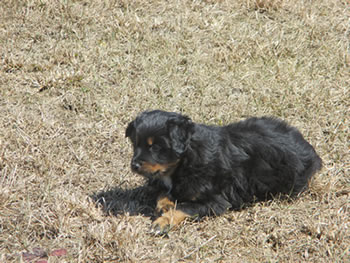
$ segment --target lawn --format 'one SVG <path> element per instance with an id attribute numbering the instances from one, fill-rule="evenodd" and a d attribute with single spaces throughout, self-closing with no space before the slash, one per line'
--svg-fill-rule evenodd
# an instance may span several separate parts
<path id="1" fill-rule="evenodd" d="M 350 6 L 348 0 L 258 0 L 156 1 L 107 0 L 101 1 L 75 0 L 1 0 L 0 8 L 0 262 L 27 262 L 40 260 L 50 262 L 350 262 Z M 314 147 L 323 160 L 324 168 L 310 181 L 310 189 L 293 201 L 276 200 L 259 203 L 241 211 L 228 211 L 225 215 L 196 222 L 186 221 L 163 238 L 150 234 L 151 217 L 142 178 L 130 172 L 131 144 L 125 138 L 125 127 L 140 112 L 148 109 L 161 109 L 183 113 L 200 123 L 223 125 L 252 116 L 277 116 L 297 127 Z"/>

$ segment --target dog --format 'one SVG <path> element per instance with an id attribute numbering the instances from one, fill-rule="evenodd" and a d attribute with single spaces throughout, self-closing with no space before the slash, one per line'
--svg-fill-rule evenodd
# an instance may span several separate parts
<path id="1" fill-rule="evenodd" d="M 152 232 L 159 234 L 164 234 L 187 218 L 201 218 L 205 216 L 219 216 L 229 209 L 239 210 L 254 202 L 266 200 L 276 197 L 289 196 L 295 196 L 307 189 L 309 181 L 313 174 L 322 168 L 322 161 L 313 148 L 303 137 L 299 131 L 278 118 L 266 117 L 252 117 L 242 121 L 224 126 L 211 126 L 193 123 L 189 117 L 177 113 L 158 110 L 141 112 L 126 128 L 125 136 L 131 140 L 134 152 L 131 163 L 132 171 L 147 178 L 149 186 L 155 189 L 153 198 L 156 212 L 158 216 L 152 223 Z"/>

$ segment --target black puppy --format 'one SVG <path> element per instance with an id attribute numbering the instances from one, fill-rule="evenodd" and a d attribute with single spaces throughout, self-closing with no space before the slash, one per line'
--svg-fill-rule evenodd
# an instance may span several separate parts
<path id="1" fill-rule="evenodd" d="M 141 113 L 136 119 L 129 124 L 126 130 L 126 137 L 130 138 L 134 148 L 134 154 L 131 164 L 132 171 L 149 178 L 149 184 L 156 189 L 155 199 L 156 209 L 161 215 L 153 222 L 153 229 L 159 233 L 164 233 L 188 217 L 199 217 L 214 215 L 220 215 L 228 209 L 239 209 L 255 201 L 266 200 L 275 196 L 286 195 L 293 196 L 307 189 L 309 178 L 322 167 L 322 162 L 312 146 L 306 141 L 298 130 L 279 119 L 266 117 L 249 119 L 221 127 L 193 123 L 188 117 L 175 113 L 156 110 Z"/>

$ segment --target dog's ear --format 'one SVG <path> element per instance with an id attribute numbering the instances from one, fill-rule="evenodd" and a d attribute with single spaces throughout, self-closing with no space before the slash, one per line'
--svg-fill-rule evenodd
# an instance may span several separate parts
<path id="1" fill-rule="evenodd" d="M 135 125 L 133 120 L 132 122 L 129 123 L 126 129 L 125 135 L 126 139 L 127 137 L 131 137 L 135 129 Z"/>
<path id="2" fill-rule="evenodd" d="M 167 125 L 169 136 L 171 140 L 172 147 L 178 156 L 180 156 L 186 151 L 191 139 L 194 129 L 194 125 L 192 121 L 186 116 L 181 115 L 174 117 L 170 118 L 167 122 Z"/>

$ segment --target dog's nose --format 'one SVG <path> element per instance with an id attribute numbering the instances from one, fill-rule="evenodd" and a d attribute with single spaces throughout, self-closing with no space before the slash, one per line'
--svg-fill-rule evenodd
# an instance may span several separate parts
<path id="1" fill-rule="evenodd" d="M 141 164 L 138 162 L 132 161 L 131 166 L 132 170 L 137 171 L 139 171 L 141 167 Z"/>

